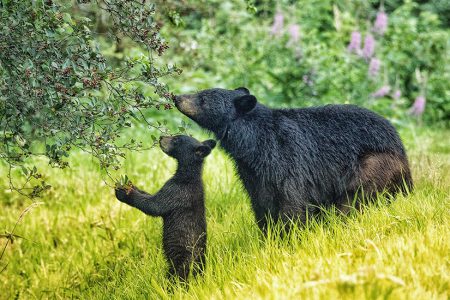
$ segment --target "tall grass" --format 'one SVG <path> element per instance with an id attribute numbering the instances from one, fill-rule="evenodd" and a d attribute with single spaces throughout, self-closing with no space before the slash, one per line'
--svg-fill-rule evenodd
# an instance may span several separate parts
<path id="1" fill-rule="evenodd" d="M 267 238 L 261 236 L 254 221 L 248 198 L 234 172 L 233 165 L 223 152 L 216 150 L 207 158 L 204 175 L 208 231 L 207 270 L 204 276 L 191 280 L 188 287 L 178 284 L 172 285 L 165 278 L 166 265 L 162 254 L 161 233 L 161 220 L 149 217 L 117 201 L 111 188 L 105 185 L 96 166 L 87 155 L 80 153 L 74 155 L 71 161 L 72 169 L 63 170 L 44 169 L 54 187 L 42 200 L 44 203 L 25 215 L 15 229 L 16 239 L 8 246 L 0 264 L 0 270 L 8 264 L 0 276 L 0 299 L 67 298 L 98 299 L 154 299 L 159 298 L 214 299 L 272 299 L 301 298 L 324 299 L 339 298 L 376 299 L 380 298 L 403 299 L 448 299 L 450 286 L 450 151 L 449 132 L 424 130 L 417 133 L 411 129 L 401 132 L 409 152 L 416 187 L 414 193 L 408 197 L 399 196 L 392 204 L 380 203 L 366 208 L 363 213 L 352 213 L 346 217 L 327 211 L 324 218 L 309 221 L 303 228 L 297 228 L 288 236 L 279 238 L 274 227 Z M 175 170 L 175 162 L 156 149 L 149 152 L 130 155 L 124 170 L 135 184 L 150 192 L 156 192 Z M 32 202 L 7 190 L 6 168 L 0 166 L 0 229 L 10 233 L 21 211 Z M 2 238 L 0 247 L 7 241 Z"/>

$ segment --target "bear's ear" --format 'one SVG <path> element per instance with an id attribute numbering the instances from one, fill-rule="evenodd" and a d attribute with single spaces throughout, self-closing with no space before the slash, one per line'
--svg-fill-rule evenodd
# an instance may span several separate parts
<path id="1" fill-rule="evenodd" d="M 195 150 L 195 154 L 200 157 L 203 158 L 210 154 L 211 150 L 212 149 L 208 146 L 204 145 L 199 145 Z"/>
<path id="2" fill-rule="evenodd" d="M 250 92 L 247 88 L 243 87 L 239 87 L 234 90 L 238 91 L 242 91 L 248 95 L 250 94 Z"/>
<path id="3" fill-rule="evenodd" d="M 202 142 L 202 144 L 208 146 L 211 150 L 215 148 L 216 144 L 216 141 L 211 139 L 210 140 L 206 140 Z"/>
<path id="4" fill-rule="evenodd" d="M 235 107 L 238 112 L 243 114 L 247 113 L 253 109 L 256 105 L 257 101 L 256 97 L 252 95 L 245 95 L 234 99 L 234 103 Z"/>

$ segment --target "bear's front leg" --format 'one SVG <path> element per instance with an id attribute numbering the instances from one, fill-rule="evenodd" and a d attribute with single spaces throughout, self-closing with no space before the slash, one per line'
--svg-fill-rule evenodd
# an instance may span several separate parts
<path id="1" fill-rule="evenodd" d="M 278 198 L 276 192 L 272 189 L 262 185 L 259 185 L 254 188 L 247 189 L 251 198 L 251 203 L 257 225 L 266 237 L 269 226 L 277 221 L 279 210 Z"/>
<path id="2" fill-rule="evenodd" d="M 130 195 L 132 191 L 133 190 L 129 190 L 122 188 L 116 188 L 115 191 L 115 195 L 118 200 L 124 203 L 131 205 L 132 201 L 132 196 Z"/>
<path id="3" fill-rule="evenodd" d="M 152 196 L 149 194 L 141 190 L 134 186 L 133 185 L 130 189 L 126 189 L 121 187 L 115 189 L 115 194 L 117 199 L 122 202 L 134 207 L 142 200 L 150 200 Z"/>
<path id="4" fill-rule="evenodd" d="M 177 201 L 173 199 L 173 193 L 171 193 L 170 188 L 164 188 L 160 190 L 157 194 L 151 195 L 146 192 L 141 190 L 134 186 L 128 191 L 122 188 L 116 189 L 116 196 L 118 200 L 131 206 L 136 208 L 149 215 L 157 217 L 158 216 L 163 216 L 174 209 L 182 207 L 182 202 Z"/>

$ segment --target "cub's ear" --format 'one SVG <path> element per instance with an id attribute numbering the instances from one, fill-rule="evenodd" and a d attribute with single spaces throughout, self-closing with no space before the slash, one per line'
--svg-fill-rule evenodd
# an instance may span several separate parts
<path id="1" fill-rule="evenodd" d="M 248 95 L 250 94 L 250 92 L 247 88 L 243 87 L 239 87 L 234 90 L 238 91 L 242 91 Z"/>
<path id="2" fill-rule="evenodd" d="M 202 144 L 208 146 L 211 150 L 215 148 L 216 145 L 216 141 L 215 140 L 209 139 L 210 140 L 206 140 L 202 142 Z"/>
<path id="3" fill-rule="evenodd" d="M 255 96 L 251 95 L 245 95 L 234 99 L 234 103 L 236 110 L 240 113 L 244 114 L 249 112 L 256 106 L 257 100 Z"/>
<path id="4" fill-rule="evenodd" d="M 199 145 L 195 150 L 195 154 L 200 157 L 203 158 L 210 154 L 211 150 L 211 148 L 209 146 L 205 145 Z"/>

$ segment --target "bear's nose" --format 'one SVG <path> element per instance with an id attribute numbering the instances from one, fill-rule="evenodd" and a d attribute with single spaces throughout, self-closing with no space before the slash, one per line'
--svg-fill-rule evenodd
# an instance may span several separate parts
<path id="1" fill-rule="evenodd" d="M 168 143 L 171 139 L 171 137 L 167 136 L 161 136 L 159 142 L 162 143 Z"/>
<path id="2" fill-rule="evenodd" d="M 162 136 L 159 141 L 160 146 L 163 151 L 164 151 L 168 150 L 172 138 L 167 136 Z"/>

